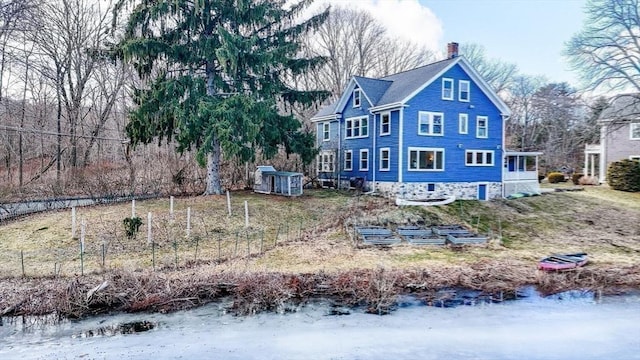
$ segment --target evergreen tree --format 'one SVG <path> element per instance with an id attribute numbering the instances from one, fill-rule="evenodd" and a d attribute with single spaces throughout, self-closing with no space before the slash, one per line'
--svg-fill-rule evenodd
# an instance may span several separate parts
<path id="1" fill-rule="evenodd" d="M 201 164 L 207 163 L 207 181 L 206 194 L 218 194 L 222 192 L 219 172 L 222 153 L 228 159 L 234 158 L 244 161 L 252 160 L 258 147 L 266 157 L 274 156 L 281 145 L 288 153 L 298 153 L 306 164 L 311 162 L 315 155 L 313 135 L 302 131 L 300 121 L 279 111 L 289 104 L 309 105 L 328 95 L 325 91 L 297 91 L 285 83 L 286 78 L 294 77 L 321 64 L 324 58 L 299 58 L 299 40 L 304 34 L 317 28 L 327 18 L 328 10 L 303 20 L 300 15 L 310 4 L 312 0 L 301 0 L 293 4 L 283 0 L 120 0 L 115 8 L 116 15 L 128 14 L 124 40 L 114 46 L 116 56 L 132 63 L 147 85 L 134 91 L 135 109 L 131 114 L 126 130 L 133 144 L 176 139 L 179 152 L 195 147 Z"/>

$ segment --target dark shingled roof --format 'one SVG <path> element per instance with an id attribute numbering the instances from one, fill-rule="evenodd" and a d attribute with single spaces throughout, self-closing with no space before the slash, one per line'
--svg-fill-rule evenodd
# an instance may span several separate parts
<path id="1" fill-rule="evenodd" d="M 354 78 L 366 95 L 371 101 L 374 104 L 371 106 L 377 106 L 380 100 L 387 90 L 392 84 L 392 81 L 375 79 L 357 76 L 354 76 Z"/>
<path id="2" fill-rule="evenodd" d="M 451 58 L 410 70 L 382 78 L 382 80 L 388 80 L 393 82 L 389 88 L 376 106 L 395 103 L 403 100 L 427 82 L 431 80 L 439 73 L 453 62 L 457 60 L 457 58 Z"/>
<path id="3" fill-rule="evenodd" d="M 635 120 L 640 119 L 640 94 L 621 94 L 612 98 L 609 105 L 602 111 L 598 119 L 601 121 L 612 121 Z"/>
<path id="4" fill-rule="evenodd" d="M 403 101 L 410 95 L 427 83 L 435 79 L 437 75 L 454 62 L 460 58 L 450 58 L 399 73 L 388 76 L 381 79 L 375 79 L 357 76 L 354 76 L 355 81 L 358 83 L 366 95 L 371 101 L 373 106 L 379 106 L 397 103 Z M 313 117 L 317 118 L 335 114 L 335 108 L 340 100 L 339 100 L 323 108 Z"/>

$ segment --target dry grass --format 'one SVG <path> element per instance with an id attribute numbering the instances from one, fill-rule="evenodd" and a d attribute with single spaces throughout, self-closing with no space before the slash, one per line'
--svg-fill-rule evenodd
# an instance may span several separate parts
<path id="1" fill-rule="evenodd" d="M 525 284 L 536 284 L 547 293 L 574 287 L 601 289 L 620 287 L 640 287 L 640 217 L 639 194 L 622 193 L 599 187 L 587 187 L 585 191 L 554 193 L 537 197 L 487 202 L 464 201 L 441 207 L 397 207 L 385 199 L 322 190 L 310 191 L 302 197 L 292 199 L 241 192 L 232 193 L 233 216 L 227 216 L 226 196 L 212 196 L 175 199 L 173 220 L 168 216 L 169 200 L 165 199 L 138 202 L 137 214 L 153 213 L 156 248 L 155 266 L 158 271 L 153 272 L 151 247 L 146 240 L 146 223 L 137 239 L 126 239 L 121 221 L 131 214 L 130 204 L 78 209 L 78 218 L 86 218 L 87 226 L 84 277 L 76 277 L 80 270 L 78 241 L 70 237 L 69 211 L 35 215 L 2 226 L 0 233 L 0 271 L 2 294 L 15 293 L 25 298 L 0 296 L 0 310 L 19 302 L 23 312 L 38 313 L 29 306 L 41 309 L 64 309 L 65 315 L 84 314 L 94 305 L 98 310 L 111 307 L 130 311 L 171 309 L 194 306 L 230 294 L 236 297 L 239 314 L 281 308 L 286 302 L 326 291 L 347 304 L 366 303 L 372 312 L 385 312 L 393 302 L 396 294 L 408 291 L 429 291 L 448 286 L 460 286 L 489 292 L 511 290 Z M 401 245 L 385 248 L 361 245 L 353 236 L 352 226 L 362 224 L 396 226 L 409 223 L 440 224 L 460 223 L 489 235 L 489 244 L 461 248 Z M 575 272 L 556 274 L 539 273 L 535 268 L 537 260 L 548 253 L 583 251 L 590 254 L 590 265 Z M 97 304 L 77 298 L 99 283 L 106 278 L 112 285 Z M 192 237 L 185 238 L 186 207 L 192 208 Z M 244 228 L 244 200 L 249 202 L 251 228 L 246 233 Z M 26 280 L 14 279 L 22 274 L 19 258 L 21 249 L 25 255 Z M 101 243 L 106 244 L 108 250 L 104 269 L 101 263 Z M 62 278 L 52 277 L 60 265 Z M 47 301 L 35 301 L 45 293 Z M 419 293 L 427 299 L 432 293 Z M 85 307 L 74 307 L 77 301 Z"/>

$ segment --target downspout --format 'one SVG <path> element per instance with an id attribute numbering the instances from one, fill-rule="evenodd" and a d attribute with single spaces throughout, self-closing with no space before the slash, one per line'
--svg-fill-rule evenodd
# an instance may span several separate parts
<path id="1" fill-rule="evenodd" d="M 505 173 L 504 166 L 506 159 L 505 141 L 506 139 L 506 123 L 509 118 L 509 115 L 504 115 L 503 113 L 502 118 L 503 121 L 502 126 L 502 137 L 501 154 L 502 152 L 500 168 L 501 174 L 501 189 L 502 197 L 505 198 L 505 191 L 506 193 L 505 184 Z M 536 160 L 537 162 L 537 157 Z"/>
<path id="2" fill-rule="evenodd" d="M 603 123 L 601 128 L 600 141 L 600 145 L 599 168 L 599 176 L 598 181 L 601 185 L 606 182 L 606 172 L 607 158 L 606 160 L 607 155 L 606 150 L 607 146 L 606 139 L 607 127 L 606 123 Z"/>
<path id="3" fill-rule="evenodd" d="M 376 192 L 376 158 L 377 160 L 376 153 L 376 116 L 369 109 L 369 113 L 372 115 L 373 119 L 372 126 L 373 124 L 373 129 L 372 133 L 373 139 L 372 144 L 373 142 L 372 155 L 372 163 L 371 161 L 370 167 L 372 170 L 372 175 L 373 173 L 372 180 L 372 185 L 373 183 L 372 189 L 368 192 L 363 194 L 368 195 L 372 194 Z"/>
<path id="4" fill-rule="evenodd" d="M 340 113 L 340 115 L 338 119 L 337 118 L 338 126 L 338 147 L 336 157 L 336 163 L 335 168 L 337 175 L 337 185 L 336 187 L 339 191 L 341 188 L 341 180 L 340 176 L 341 170 L 340 170 L 342 162 L 341 161 L 341 156 L 342 152 L 341 143 L 342 134 L 341 130 L 342 128 L 341 124 L 342 120 L 342 113 Z"/>

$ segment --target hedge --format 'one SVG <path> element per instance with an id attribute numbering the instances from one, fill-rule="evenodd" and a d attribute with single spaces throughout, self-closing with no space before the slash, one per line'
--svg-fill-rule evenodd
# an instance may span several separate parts
<path id="1" fill-rule="evenodd" d="M 631 192 L 640 192 L 640 162 L 638 161 L 625 159 L 620 161 L 611 163 L 608 168 L 607 176 L 607 180 L 610 187 L 616 190 Z"/>

